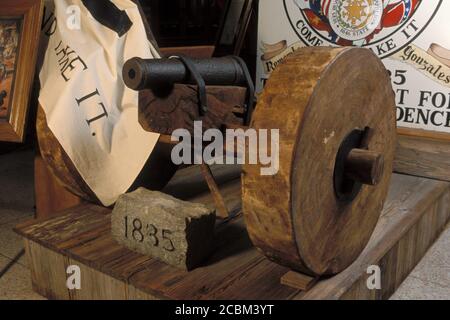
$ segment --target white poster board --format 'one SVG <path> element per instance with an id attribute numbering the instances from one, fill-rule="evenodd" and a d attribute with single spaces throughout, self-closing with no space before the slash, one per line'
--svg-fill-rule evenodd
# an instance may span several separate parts
<path id="1" fill-rule="evenodd" d="M 450 1 L 435 0 L 260 0 L 259 15 L 257 76 L 257 92 L 261 91 L 266 80 L 279 62 L 286 56 L 304 46 L 357 46 L 370 49 L 381 58 L 391 75 L 397 102 L 397 115 L 398 125 L 402 127 L 439 132 L 450 133 Z"/>

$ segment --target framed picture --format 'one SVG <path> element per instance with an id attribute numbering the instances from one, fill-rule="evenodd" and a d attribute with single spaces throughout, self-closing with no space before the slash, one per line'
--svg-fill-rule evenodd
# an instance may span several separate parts
<path id="1" fill-rule="evenodd" d="M 39 40 L 41 22 L 43 10 L 43 4 L 42 0 L 0 0 L 0 142 L 23 142 L 25 133 L 26 120 L 28 111 L 29 100 L 33 84 Z"/>

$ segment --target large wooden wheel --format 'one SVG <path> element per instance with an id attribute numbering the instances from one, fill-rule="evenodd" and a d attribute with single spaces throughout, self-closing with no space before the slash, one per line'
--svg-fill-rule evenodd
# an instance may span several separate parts
<path id="1" fill-rule="evenodd" d="M 287 58 L 271 75 L 255 111 L 251 126 L 257 129 L 280 129 L 279 149 L 280 153 L 279 172 L 273 176 L 262 176 L 260 170 L 264 165 L 245 165 L 243 169 L 243 207 L 250 236 L 255 245 L 271 259 L 301 272 L 313 275 L 330 275 L 338 273 L 353 263 L 367 244 L 377 223 L 388 191 L 396 142 L 395 100 L 388 73 L 378 58 L 370 50 L 355 48 L 305 48 Z"/>

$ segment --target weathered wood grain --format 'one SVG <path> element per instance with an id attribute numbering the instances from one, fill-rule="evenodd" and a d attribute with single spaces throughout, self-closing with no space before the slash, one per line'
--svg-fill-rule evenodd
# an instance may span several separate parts
<path id="1" fill-rule="evenodd" d="M 42 221 L 32 221 L 17 227 L 17 231 L 25 237 L 35 291 L 48 297 L 58 299 L 273 299 L 387 299 L 415 266 L 443 229 L 450 217 L 450 183 L 395 174 L 386 204 L 374 234 L 368 246 L 355 263 L 339 275 L 319 282 L 306 293 L 283 285 L 279 281 L 289 270 L 268 260 L 252 246 L 242 218 L 218 222 L 216 251 L 202 267 L 191 272 L 185 272 L 158 261 L 133 252 L 117 244 L 111 236 L 109 210 L 87 205 L 64 212 L 62 216 Z M 68 263 L 80 266 L 84 275 L 81 291 L 68 291 L 64 289 L 65 277 L 65 268 Z M 382 290 L 369 290 L 366 285 L 367 277 L 367 266 L 379 264 L 382 271 Z M 239 181 L 225 183 L 227 191 L 223 193 L 228 206 L 231 200 L 238 207 Z M 209 205 L 214 203 L 213 199 L 204 192 L 190 197 Z M 182 175 L 178 183 L 188 187 L 187 176 Z M 176 186 L 172 185 L 172 190 L 177 190 Z"/>
<path id="2" fill-rule="evenodd" d="M 358 182 L 368 185 L 376 186 L 379 183 L 383 176 L 384 166 L 384 159 L 383 155 L 379 153 L 361 149 L 353 149 L 349 154 L 346 160 L 345 166 L 346 176 Z"/>
<path id="3" fill-rule="evenodd" d="M 196 86 L 189 85 L 175 84 L 172 91 L 168 94 L 164 96 L 158 96 L 151 90 L 144 90 L 139 92 L 139 122 L 144 130 L 170 136 L 176 130 L 181 129 L 185 129 L 194 135 L 194 121 L 202 121 L 203 129 L 221 129 L 225 123 L 243 124 L 243 120 L 238 118 L 233 114 L 233 110 L 236 106 L 242 107 L 245 103 L 247 89 L 242 87 L 222 86 L 208 86 L 206 89 L 208 111 L 203 117 L 199 113 L 198 95 Z"/>
<path id="4" fill-rule="evenodd" d="M 34 163 L 34 174 L 36 213 L 36 218 L 47 218 L 56 213 L 60 212 L 65 209 L 78 205 L 83 201 L 80 198 L 76 196 L 63 187 L 59 181 L 50 171 L 40 155 L 36 155 Z"/>
<path id="5" fill-rule="evenodd" d="M 216 182 L 210 166 L 206 164 L 201 164 L 203 165 L 200 165 L 202 172 L 203 175 L 207 183 L 212 196 L 213 196 L 216 208 L 217 215 L 224 219 L 229 217 L 229 213 L 226 206 L 225 201 L 224 201 L 219 188 Z"/>
<path id="6" fill-rule="evenodd" d="M 395 172 L 423 177 L 446 181 L 450 181 L 450 140 L 444 138 L 439 136 L 435 137 L 421 137 L 417 135 L 400 134 L 395 158 L 394 167 Z"/>
<path id="7" fill-rule="evenodd" d="M 269 258 L 293 269 L 311 275 L 333 275 L 347 268 L 359 255 L 367 244 L 379 218 L 389 186 L 396 144 L 395 99 L 388 73 L 379 59 L 367 49 L 307 48 L 290 55 L 273 73 L 267 83 L 253 115 L 251 127 L 257 129 L 279 129 L 279 172 L 272 176 L 261 176 L 262 163 L 243 165 L 243 209 L 251 239 Z M 377 186 L 363 186 L 356 198 L 350 202 L 341 201 L 336 195 L 334 184 L 336 157 L 343 142 L 355 129 L 367 131 L 369 139 L 360 139 L 365 148 L 384 157 L 384 165 L 381 171 L 379 161 L 374 174 L 369 174 L 369 179 L 381 177 Z"/>
<path id="8" fill-rule="evenodd" d="M 380 220 L 370 242 L 359 258 L 346 270 L 337 276 L 320 282 L 309 292 L 297 296 L 298 299 L 388 299 L 396 290 L 421 259 L 443 230 L 450 218 L 450 191 L 448 183 L 395 174 L 394 182 L 391 186 L 390 193 Z M 373 265 L 380 266 L 382 283 L 381 290 L 369 290 L 366 283 L 369 276 L 367 268 Z"/>
<path id="9" fill-rule="evenodd" d="M 281 284 L 287 286 L 304 291 L 306 291 L 310 290 L 313 285 L 315 284 L 318 279 L 297 272 L 291 271 L 290 271 L 281 277 Z"/>

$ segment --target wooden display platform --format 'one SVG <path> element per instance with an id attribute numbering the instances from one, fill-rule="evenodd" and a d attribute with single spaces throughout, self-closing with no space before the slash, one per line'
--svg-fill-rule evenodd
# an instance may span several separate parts
<path id="1" fill-rule="evenodd" d="M 450 156 L 450 134 L 431 133 L 419 130 L 410 130 L 402 128 L 399 133 L 394 169 L 398 173 L 412 175 L 446 181 L 450 181 L 450 163 L 448 160 Z M 424 136 L 419 136 L 420 133 Z"/>
<path id="2" fill-rule="evenodd" d="M 309 291 L 305 292 L 281 284 L 280 280 L 289 270 L 269 261 L 254 248 L 249 240 L 240 211 L 240 190 L 239 171 L 232 172 L 228 169 L 218 168 L 214 172 L 221 184 L 221 189 L 230 211 L 238 215 L 231 220 L 219 220 L 217 224 L 217 250 L 204 266 L 189 273 L 175 269 L 156 260 L 132 252 L 116 243 L 110 234 L 110 210 L 91 205 L 82 205 L 65 211 L 62 215 L 46 220 L 28 222 L 16 227 L 16 231 L 23 236 L 35 291 L 46 297 L 55 299 L 265 299 L 385 299 L 390 297 L 430 247 L 444 228 L 450 217 L 450 183 L 401 175 L 394 175 L 389 197 L 377 228 L 368 246 L 356 262 L 342 273 L 332 278 L 318 281 Z M 179 173 L 165 191 L 178 197 L 211 205 L 213 201 L 201 176 L 199 168 L 190 168 Z M 71 265 L 78 265 L 81 269 L 81 290 L 68 290 L 66 286 L 66 268 Z M 368 275 L 367 268 L 372 265 L 379 265 L 382 272 L 381 280 L 382 290 L 369 290 L 366 285 Z"/>

